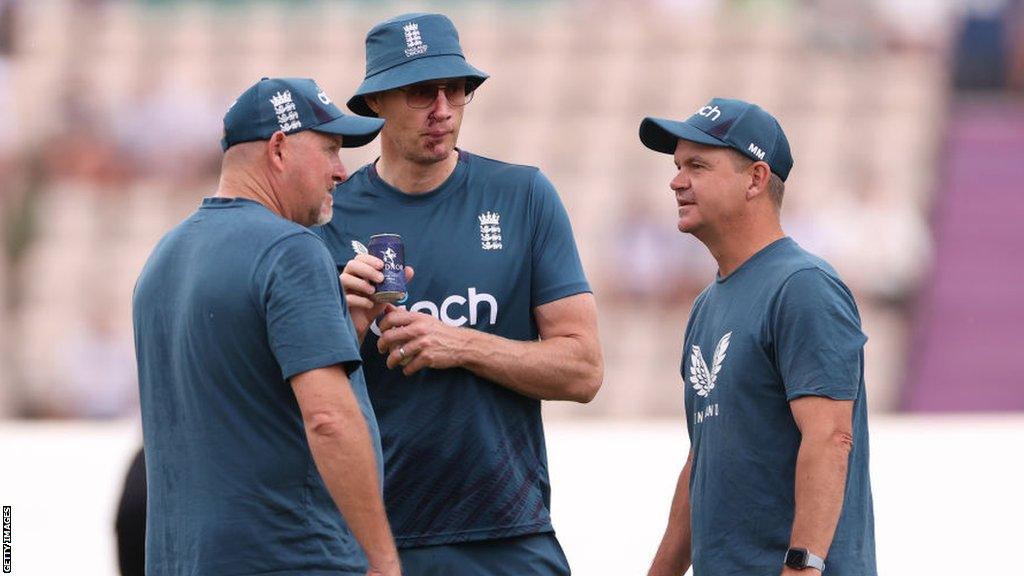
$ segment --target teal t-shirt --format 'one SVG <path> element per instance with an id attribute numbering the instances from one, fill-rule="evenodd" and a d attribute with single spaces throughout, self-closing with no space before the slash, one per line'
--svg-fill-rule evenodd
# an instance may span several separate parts
<path id="1" fill-rule="evenodd" d="M 868 433 L 863 371 L 863 347 L 866 342 L 853 296 L 829 264 L 803 250 L 791 238 L 782 238 L 763 249 L 725 278 L 719 277 L 696 299 L 686 332 L 681 371 L 686 386 L 685 407 L 693 457 L 690 483 L 693 568 L 697 576 L 742 574 L 746 576 L 778 576 L 788 547 L 794 515 L 796 459 L 801 437 L 788 402 L 807 395 L 854 401 L 854 444 L 850 459 L 842 514 L 826 563 L 826 576 L 871 576 L 876 575 L 872 500 L 868 468 Z"/>
<path id="2" fill-rule="evenodd" d="M 148 574 L 171 575 L 213 574 L 248 575 L 364 575 L 368 563 L 326 488 L 311 456 L 299 408 L 288 378 L 321 367 L 343 364 L 366 418 L 381 462 L 376 424 L 365 387 L 357 343 L 332 260 L 321 239 L 304 227 L 281 218 L 256 202 L 242 199 L 206 198 L 199 209 L 162 239 L 146 263 L 135 289 L 133 311 L 148 484 L 146 564 Z"/>
<path id="3" fill-rule="evenodd" d="M 335 190 L 334 219 L 321 230 L 339 268 L 354 256 L 352 241 L 367 243 L 372 234 L 397 233 L 403 237 L 406 263 L 416 268 L 404 307 L 440 318 L 443 322 L 526 342 L 539 338 L 533 312 L 534 307 L 589 290 L 567 215 L 551 183 L 537 168 L 507 164 L 461 151 L 455 170 L 443 184 L 427 194 L 407 195 L 383 182 L 372 164 L 363 167 Z M 465 369 L 423 370 L 407 378 L 400 370 L 389 370 L 377 349 L 378 329 L 374 323 L 361 348 L 370 396 L 380 425 L 385 462 L 385 503 L 398 546 L 407 547 L 499 538 L 550 531 L 548 472 L 540 402 L 480 377 Z"/>

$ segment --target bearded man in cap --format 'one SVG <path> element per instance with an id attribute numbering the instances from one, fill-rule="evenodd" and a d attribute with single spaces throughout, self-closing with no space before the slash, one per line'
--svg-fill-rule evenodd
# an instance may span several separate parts
<path id="1" fill-rule="evenodd" d="M 383 121 L 343 115 L 313 80 L 296 78 L 263 79 L 237 98 L 225 116 L 222 172 L 218 192 L 161 240 L 149 258 L 136 285 L 133 308 L 148 486 L 146 573 L 154 576 L 206 574 L 336 576 L 399 575 L 398 559 L 382 503 L 379 436 L 365 387 L 357 343 L 333 262 L 321 239 L 307 228 L 330 219 L 330 194 L 334 185 L 347 177 L 338 149 L 364 145 L 377 136 Z"/>
<path id="2" fill-rule="evenodd" d="M 358 115 L 385 118 L 379 160 L 362 168 L 334 191 L 334 211 L 342 216 L 321 230 L 342 273 L 348 304 L 360 336 L 369 392 L 380 425 L 385 458 L 385 502 L 406 574 L 569 574 L 569 567 L 551 527 L 548 469 L 541 416 L 541 400 L 591 401 L 604 378 L 594 299 L 583 271 L 567 214 L 551 182 L 537 168 L 498 162 L 456 147 L 464 110 L 487 75 L 466 62 L 453 23 L 441 14 L 404 14 L 376 25 L 366 36 L 366 78 L 347 105 Z M 377 304 L 371 298 L 382 276 L 383 261 L 368 255 L 355 255 L 353 248 L 378 233 L 398 233 L 404 240 L 406 261 L 417 268 L 405 302 L 397 307 Z"/>
<path id="3" fill-rule="evenodd" d="M 717 278 L 696 298 L 686 330 L 681 370 L 685 385 L 686 419 L 692 448 L 679 478 L 667 528 L 648 575 L 679 576 L 692 565 L 695 576 L 727 574 L 862 576 L 876 575 L 863 360 L 864 336 L 854 298 L 830 264 L 807 252 L 781 231 L 780 212 L 785 183 L 793 164 L 788 140 L 777 120 L 755 104 L 716 98 L 683 122 L 649 117 L 641 123 L 640 138 L 647 147 L 673 156 L 678 172 L 670 183 L 678 205 L 678 228 L 703 242 L 719 264 Z"/>

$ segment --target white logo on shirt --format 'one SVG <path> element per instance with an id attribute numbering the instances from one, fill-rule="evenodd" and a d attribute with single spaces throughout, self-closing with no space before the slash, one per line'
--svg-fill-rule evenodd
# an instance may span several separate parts
<path id="1" fill-rule="evenodd" d="M 456 294 L 448 296 L 442 301 L 440 305 L 428 300 L 419 301 L 408 306 L 402 305 L 397 307 L 404 310 L 427 313 L 440 320 L 447 325 L 456 327 L 465 325 L 474 326 L 483 321 L 480 315 L 482 305 L 486 304 L 487 320 L 488 325 L 494 325 L 497 321 L 499 307 L 495 297 L 486 293 L 478 293 L 476 287 L 469 287 L 467 297 Z M 371 331 L 378 336 L 382 335 L 376 320 L 371 325 Z M 462 307 L 465 307 L 468 317 L 462 313 Z"/>
<path id="2" fill-rule="evenodd" d="M 719 341 L 714 352 L 712 366 L 709 371 L 699 346 L 693 344 L 690 359 L 690 381 L 699 396 L 706 398 L 715 387 L 718 374 L 722 368 L 731 337 L 731 332 L 724 335 Z M 707 404 L 703 409 L 694 412 L 694 422 L 699 425 L 706 419 L 719 415 L 719 403 Z"/>
<path id="3" fill-rule="evenodd" d="M 500 213 L 488 211 L 480 214 L 478 217 L 480 224 L 481 245 L 484 250 L 502 250 L 502 240 L 500 224 Z"/>
<path id="4" fill-rule="evenodd" d="M 700 397 L 707 397 L 714 388 L 725 358 L 731 336 L 731 331 L 722 337 L 716 347 L 713 358 L 712 368 L 709 370 L 698 345 L 693 345 L 690 362 L 690 381 Z"/>

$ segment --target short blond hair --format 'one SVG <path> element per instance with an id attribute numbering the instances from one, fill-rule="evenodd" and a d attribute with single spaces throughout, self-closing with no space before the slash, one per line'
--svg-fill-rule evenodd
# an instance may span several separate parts
<path id="1" fill-rule="evenodd" d="M 771 171 L 768 186 L 768 192 L 770 197 L 777 209 L 781 210 L 785 189 L 785 182 L 776 174 Z M 756 162 L 756 161 L 733 149 L 729 149 L 732 154 L 734 161 L 734 165 L 737 171 L 744 170 Z"/>

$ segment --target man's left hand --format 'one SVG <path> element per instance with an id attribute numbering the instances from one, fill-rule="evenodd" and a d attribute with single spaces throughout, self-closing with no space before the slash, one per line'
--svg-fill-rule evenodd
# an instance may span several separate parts
<path id="1" fill-rule="evenodd" d="M 410 375 L 424 368 L 446 369 L 460 365 L 460 353 L 465 349 L 467 330 L 446 325 L 431 315 L 399 309 L 394 309 L 386 314 L 379 324 L 381 335 L 378 341 L 378 349 L 381 354 L 387 354 L 387 368 L 395 368 L 401 365 L 404 375 Z"/>

